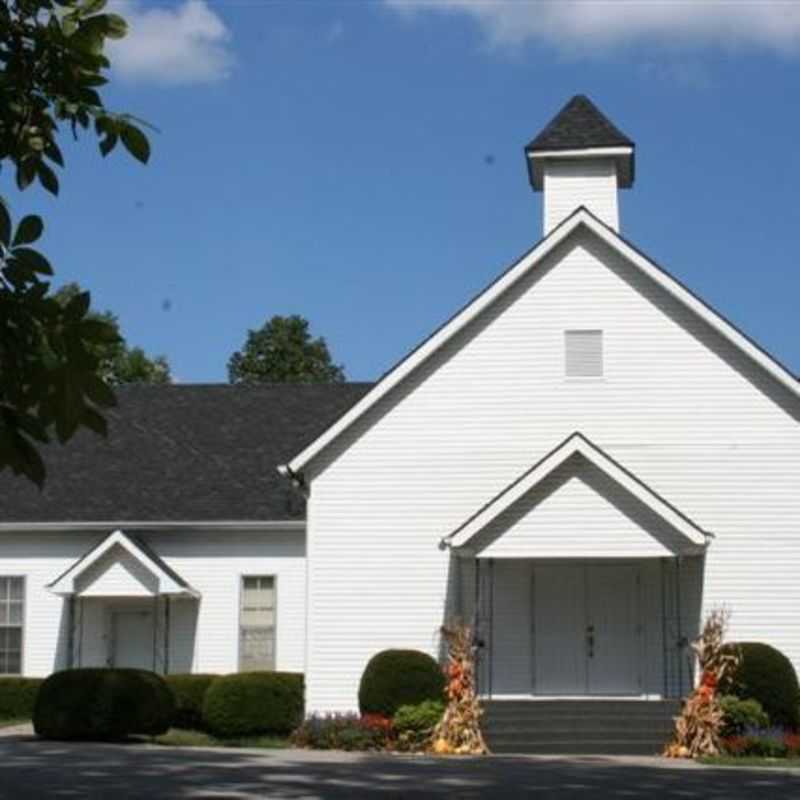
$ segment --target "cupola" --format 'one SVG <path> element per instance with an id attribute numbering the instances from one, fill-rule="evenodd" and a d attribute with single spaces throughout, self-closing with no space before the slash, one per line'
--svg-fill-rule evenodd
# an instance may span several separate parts
<path id="1" fill-rule="evenodd" d="M 634 180 L 634 143 L 603 115 L 590 99 L 583 95 L 575 95 L 525 148 L 530 181 L 534 191 L 543 191 L 543 211 L 545 235 L 582 205 L 615 231 L 619 231 L 618 190 L 631 187 Z"/>

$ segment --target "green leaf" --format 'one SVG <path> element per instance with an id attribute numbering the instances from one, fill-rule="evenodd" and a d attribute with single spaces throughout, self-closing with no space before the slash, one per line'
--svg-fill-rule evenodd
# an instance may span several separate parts
<path id="1" fill-rule="evenodd" d="M 81 14 L 85 16 L 96 14 L 103 10 L 107 4 L 107 0 L 86 0 L 81 9 Z"/>
<path id="2" fill-rule="evenodd" d="M 53 271 L 49 261 L 39 252 L 30 248 L 22 247 L 16 247 L 12 252 L 13 258 L 35 273 L 46 275 L 52 275 Z"/>
<path id="3" fill-rule="evenodd" d="M 11 233 L 12 227 L 12 222 L 5 203 L 1 198 L 0 201 L 0 242 L 7 248 L 10 244 Z"/>
<path id="4" fill-rule="evenodd" d="M 81 420 L 82 424 L 104 438 L 108 436 L 108 427 L 106 419 L 99 413 L 93 409 L 87 407 L 84 411 Z"/>
<path id="5" fill-rule="evenodd" d="M 130 154 L 142 163 L 146 164 L 150 156 L 150 146 L 146 136 L 137 128 L 129 123 L 125 123 L 121 128 L 120 134 L 123 144 Z"/>
<path id="6" fill-rule="evenodd" d="M 53 140 L 46 145 L 44 152 L 49 159 L 58 165 L 62 167 L 64 166 L 64 160 L 60 148 Z"/>
<path id="7" fill-rule="evenodd" d="M 36 173 L 36 161 L 30 158 L 27 158 L 17 164 L 16 179 L 17 185 L 20 190 L 25 190 L 31 184 L 35 177 Z"/>
<path id="8" fill-rule="evenodd" d="M 108 38 L 115 39 L 121 39 L 126 36 L 128 29 L 126 20 L 117 14 L 105 14 L 106 22 L 106 34 Z"/>
<path id="9" fill-rule="evenodd" d="M 20 245 L 27 244 L 34 242 L 39 239 L 42 234 L 44 227 L 42 220 L 39 216 L 33 215 L 28 215 L 21 220 L 13 240 L 13 247 Z"/>
<path id="10" fill-rule="evenodd" d="M 118 138 L 117 134 L 112 132 L 99 142 L 99 148 L 103 157 L 107 156 L 114 148 L 118 142 Z"/>
<path id="11" fill-rule="evenodd" d="M 110 386 L 94 374 L 87 374 L 84 389 L 86 394 L 92 402 L 99 406 L 106 407 L 112 407 L 116 406 L 116 396 Z"/>
<path id="12" fill-rule="evenodd" d="M 45 189 L 54 195 L 58 195 L 59 187 L 58 179 L 52 169 L 43 162 L 39 162 L 37 166 L 38 174 L 40 182 Z"/>

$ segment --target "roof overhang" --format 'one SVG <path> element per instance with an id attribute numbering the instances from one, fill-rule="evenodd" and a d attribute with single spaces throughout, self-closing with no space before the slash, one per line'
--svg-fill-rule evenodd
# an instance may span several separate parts
<path id="1" fill-rule="evenodd" d="M 473 556 L 478 553 L 473 544 L 478 536 L 501 514 L 523 498 L 569 459 L 579 455 L 603 473 L 615 486 L 634 497 L 678 533 L 680 554 L 696 554 L 704 551 L 713 534 L 705 530 L 667 501 L 640 479 L 579 432 L 575 432 L 497 494 L 456 529 L 442 539 L 441 546 L 456 549 L 460 554 Z"/>
<path id="2" fill-rule="evenodd" d="M 47 587 L 52 593 L 62 596 L 80 595 L 81 591 L 78 585 L 79 580 L 88 570 L 116 548 L 120 548 L 153 578 L 155 588 L 151 595 L 181 595 L 199 598 L 200 594 L 142 543 L 118 529 L 106 537 L 76 562 Z"/>
<path id="3" fill-rule="evenodd" d="M 526 148 L 525 152 L 527 161 L 530 182 L 535 191 L 543 191 L 544 183 L 544 167 L 547 162 L 610 159 L 616 163 L 617 183 L 619 188 L 630 188 L 633 184 L 635 176 L 635 152 L 633 146 L 615 146 L 613 147 L 597 147 L 574 149 L 561 149 L 541 150 Z"/>
<path id="4" fill-rule="evenodd" d="M 0 533 L 31 532 L 98 531 L 104 531 L 121 529 L 165 532 L 188 531 L 199 531 L 288 532 L 301 532 L 306 530 L 306 520 L 276 520 L 272 521 L 236 520 L 165 521 L 149 520 L 142 521 L 132 520 L 126 521 L 66 520 L 64 521 L 34 522 L 29 521 L 9 522 L 0 522 Z"/>
<path id="5" fill-rule="evenodd" d="M 588 231 L 606 244 L 726 339 L 759 367 L 800 398 L 800 382 L 790 371 L 676 279 L 639 251 L 584 207 L 580 207 L 551 231 L 535 246 L 393 368 L 358 402 L 286 465 L 283 474 L 299 476 L 311 461 L 417 368 L 522 279 L 546 257 L 579 230 Z"/>

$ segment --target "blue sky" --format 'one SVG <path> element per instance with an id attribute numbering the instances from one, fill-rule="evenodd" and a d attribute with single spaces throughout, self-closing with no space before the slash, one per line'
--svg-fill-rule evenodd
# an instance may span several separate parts
<path id="1" fill-rule="evenodd" d="M 797 308 L 800 294 L 800 102 L 800 4 L 552 2 L 414 4 L 403 1 L 316 2 L 117 0 L 133 24 L 133 34 L 118 53 L 108 105 L 139 114 L 157 126 L 150 165 L 143 168 L 120 151 L 103 161 L 90 140 L 67 146 L 61 196 L 52 202 L 39 188 L 8 197 L 17 211 L 40 210 L 49 226 L 42 244 L 62 281 L 75 280 L 92 290 L 95 306 L 117 312 L 129 341 L 170 359 L 176 379 L 186 382 L 225 381 L 227 359 L 252 329 L 274 314 L 306 315 L 353 380 L 375 379 L 541 236 L 541 199 L 528 186 L 522 148 L 574 93 L 587 93 L 637 145 L 637 183 L 622 196 L 622 232 L 792 369 L 800 372 Z"/>

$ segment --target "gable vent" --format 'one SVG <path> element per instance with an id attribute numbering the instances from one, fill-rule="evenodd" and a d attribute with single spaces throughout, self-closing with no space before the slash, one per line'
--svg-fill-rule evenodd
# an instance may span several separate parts
<path id="1" fill-rule="evenodd" d="M 565 377 L 603 377 L 603 335 L 601 330 L 567 330 L 565 334 Z"/>

